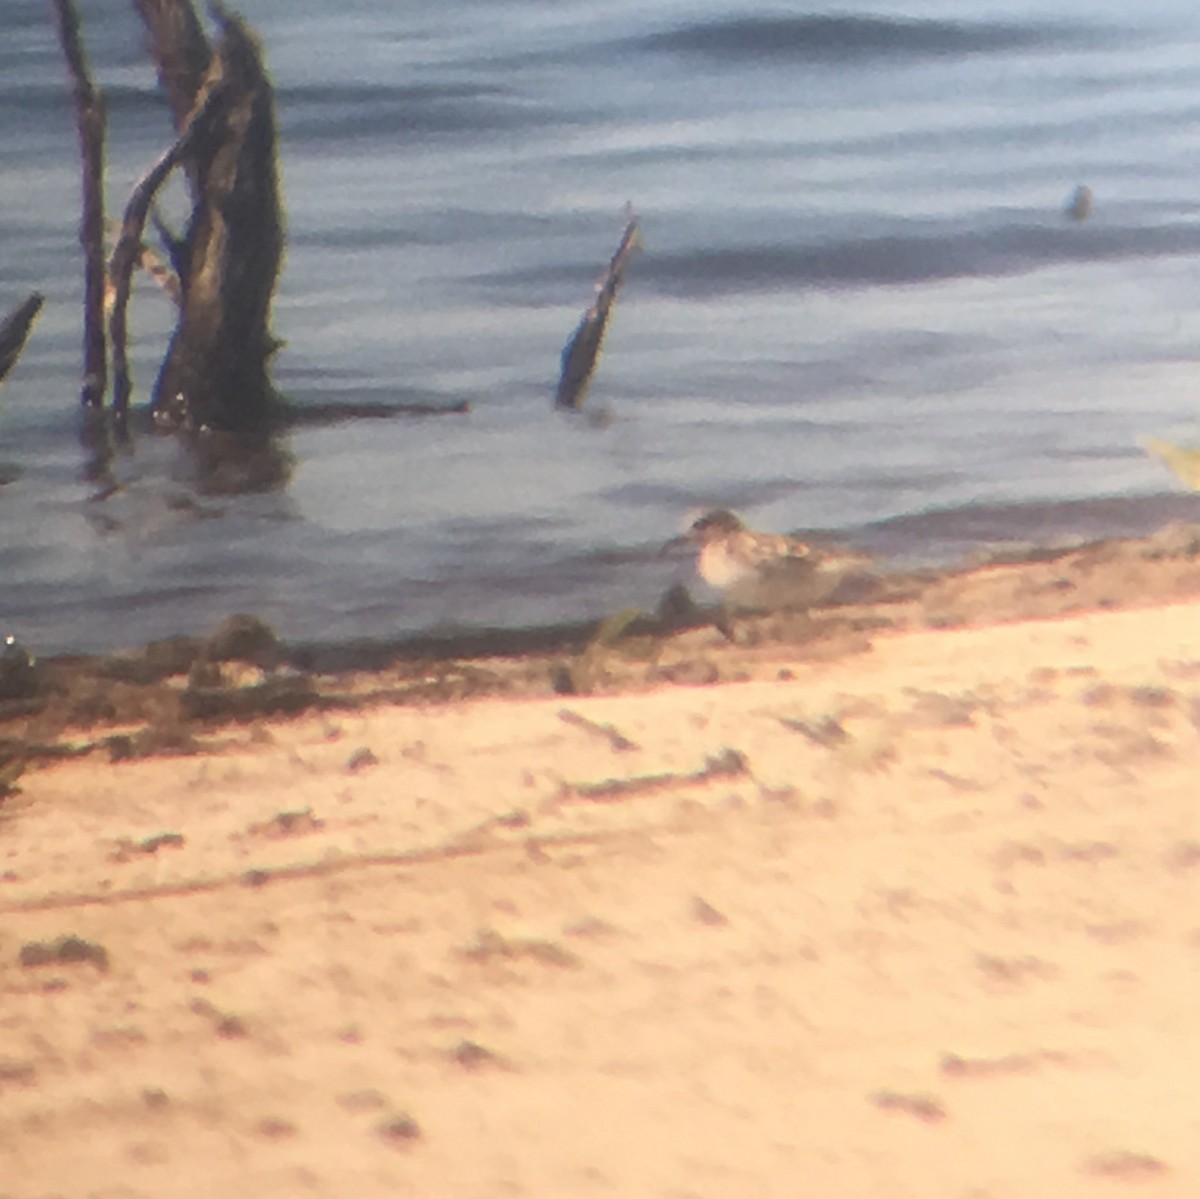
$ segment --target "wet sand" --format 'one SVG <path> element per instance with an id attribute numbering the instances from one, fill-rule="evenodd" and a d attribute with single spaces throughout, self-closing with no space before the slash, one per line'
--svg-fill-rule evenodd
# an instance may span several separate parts
<path id="1" fill-rule="evenodd" d="M 0 1193 L 8 1197 L 294 1195 L 1049 1196 L 1200 1192 L 1193 1092 L 1200 1056 L 1194 997 L 1200 984 L 1200 535 L 1177 526 L 1143 542 L 1116 542 L 945 575 L 887 579 L 852 607 L 747 624 L 736 647 L 704 625 L 664 635 L 632 626 L 502 657 L 401 654 L 371 672 L 305 674 L 180 649 L 181 661 L 51 664 L 48 694 L 4 707 L 0 738 L 13 788 L 0 810 Z"/>

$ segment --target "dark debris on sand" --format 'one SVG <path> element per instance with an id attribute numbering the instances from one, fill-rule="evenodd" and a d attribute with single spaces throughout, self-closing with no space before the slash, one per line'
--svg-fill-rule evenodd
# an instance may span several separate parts
<path id="1" fill-rule="evenodd" d="M 86 940 L 71 933 L 50 941 L 30 941 L 22 945 L 19 954 L 19 962 L 22 967 L 33 968 L 49 965 L 69 965 L 81 963 L 90 963 L 102 971 L 107 971 L 109 964 L 108 952 L 103 946 Z"/>

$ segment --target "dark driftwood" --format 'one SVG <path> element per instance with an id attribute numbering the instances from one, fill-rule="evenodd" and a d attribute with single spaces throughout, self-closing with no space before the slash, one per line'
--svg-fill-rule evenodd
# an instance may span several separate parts
<path id="1" fill-rule="evenodd" d="M 86 407 L 102 406 L 107 383 L 107 368 L 104 323 L 105 263 L 103 245 L 104 212 L 103 197 L 104 143 L 106 119 L 103 97 L 92 83 L 80 35 L 78 15 L 72 0 L 54 0 L 54 9 L 60 40 L 72 80 L 82 161 L 82 213 L 80 236 L 85 263 L 84 310 L 84 374 L 81 399 Z"/>
<path id="2" fill-rule="evenodd" d="M 211 60 L 212 49 L 192 5 L 174 0 L 134 0 L 134 5 L 149 33 L 149 51 L 157 66 L 159 80 L 172 111 L 176 129 L 182 131 L 195 106 L 195 102 Z"/>
<path id="3" fill-rule="evenodd" d="M 581 410 L 600 356 L 612 311 L 632 255 L 641 245 L 640 226 L 630 208 L 628 222 L 618 248 L 596 287 L 596 299 L 586 311 L 562 354 L 560 378 L 555 402 L 557 408 Z"/>
<path id="4" fill-rule="evenodd" d="M 131 389 L 127 355 L 127 309 L 134 267 L 140 264 L 147 252 L 142 240 L 146 220 L 155 195 L 170 173 L 189 153 L 196 133 L 208 121 L 220 98 L 219 84 L 198 95 L 196 109 L 184 124 L 179 136 L 134 188 L 126 207 L 123 221 L 109 268 L 113 296 L 110 326 L 113 356 L 114 411 L 121 420 L 126 417 Z M 182 306 L 182 291 L 176 301 Z"/>
<path id="5" fill-rule="evenodd" d="M 221 32 L 211 54 L 189 0 L 134 0 L 150 34 L 150 48 L 181 132 L 193 123 L 187 144 L 179 156 L 193 188 L 193 212 L 181 246 L 172 249 L 183 293 L 180 319 L 154 389 L 153 410 L 160 426 L 230 430 L 260 429 L 277 420 L 278 403 L 268 377 L 267 362 L 278 344 L 269 331 L 270 305 L 281 261 L 283 236 L 276 172 L 276 142 L 273 95 L 254 37 L 240 19 L 214 7 Z M 191 117 L 202 89 L 213 91 L 212 101 Z"/>
<path id="6" fill-rule="evenodd" d="M 43 296 L 38 293 L 33 293 L 0 323 L 0 380 L 4 379 L 15 363 L 23 348 L 33 322 L 43 306 Z"/>
<path id="7" fill-rule="evenodd" d="M 417 417 L 466 414 L 473 410 L 470 401 L 462 400 L 439 404 L 410 402 L 338 401 L 287 407 L 281 419 L 285 427 L 325 427 L 351 420 L 388 419 L 405 416 Z"/>

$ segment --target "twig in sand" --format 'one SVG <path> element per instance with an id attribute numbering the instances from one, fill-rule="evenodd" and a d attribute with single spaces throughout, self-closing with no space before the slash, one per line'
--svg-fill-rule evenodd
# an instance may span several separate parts
<path id="1" fill-rule="evenodd" d="M 849 735 L 839 721 L 833 717 L 826 717 L 816 722 L 812 722 L 780 716 L 779 721 L 785 728 L 799 733 L 822 748 L 833 748 L 846 742 Z"/>
<path id="2" fill-rule="evenodd" d="M 608 779 L 593 783 L 566 784 L 570 797 L 592 801 L 605 802 L 683 785 L 703 783 L 716 779 L 749 776 L 750 770 L 746 756 L 736 749 L 727 749 L 715 756 L 706 758 L 704 766 L 697 772 L 667 772 L 651 775 L 643 775 L 625 779 Z"/>
<path id="3" fill-rule="evenodd" d="M 606 740 L 615 752 L 624 752 L 640 748 L 635 742 L 626 737 L 611 724 L 593 721 L 571 710 L 563 708 L 557 714 L 559 719 L 568 724 L 599 736 Z"/>

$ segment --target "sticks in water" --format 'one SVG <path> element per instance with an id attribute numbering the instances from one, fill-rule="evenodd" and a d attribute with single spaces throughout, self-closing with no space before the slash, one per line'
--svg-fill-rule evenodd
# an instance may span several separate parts
<path id="1" fill-rule="evenodd" d="M 0 323 L 0 382 L 4 379 L 15 363 L 23 348 L 33 322 L 43 306 L 43 296 L 35 291 Z"/>
<path id="2" fill-rule="evenodd" d="M 282 212 L 278 189 L 273 91 L 256 37 L 246 24 L 213 0 L 211 10 L 219 31 L 214 45 L 209 42 L 191 0 L 133 0 L 149 34 L 149 46 L 179 134 L 140 181 L 129 199 L 109 270 L 105 271 L 103 204 L 104 102 L 89 74 L 74 0 L 53 0 L 59 35 L 74 91 L 83 169 L 83 215 L 80 234 L 85 256 L 85 353 L 83 401 L 88 408 L 102 408 L 108 383 L 105 301 L 109 291 L 113 366 L 113 414 L 124 425 L 130 398 L 127 315 L 133 268 L 148 257 L 141 237 L 156 193 L 174 167 L 186 173 L 193 206 L 183 238 L 166 240 L 178 283 L 178 321 L 154 391 L 152 410 L 157 421 L 168 427 L 229 430 L 263 429 L 276 417 L 277 401 L 266 365 L 279 343 L 269 332 L 270 308 L 283 250 Z"/>
<path id="3" fill-rule="evenodd" d="M 563 351 L 560 377 L 555 402 L 557 408 L 581 411 L 599 359 L 612 310 L 632 256 L 643 245 L 639 223 L 631 205 L 627 209 L 628 222 L 616 252 L 596 285 L 596 298 L 584 314 L 575 332 Z"/>
<path id="4" fill-rule="evenodd" d="M 145 224 L 153 198 L 172 170 L 187 155 L 197 130 L 216 103 L 220 90 L 218 81 L 210 81 L 197 96 L 197 103 L 183 124 L 180 134 L 136 185 L 126 206 L 123 223 L 113 252 L 109 270 L 113 291 L 110 329 L 113 351 L 114 385 L 114 411 L 118 418 L 126 417 L 131 390 L 127 354 L 127 307 L 132 285 L 132 272 L 146 254 L 142 239 Z"/>
<path id="5" fill-rule="evenodd" d="M 54 11 L 60 39 L 73 86 L 82 165 L 82 212 L 80 235 L 85 265 L 84 294 L 84 373 L 81 397 L 84 407 L 97 408 L 102 405 L 107 383 L 107 364 L 104 325 L 105 264 L 103 244 L 104 215 L 103 182 L 106 115 L 104 100 L 92 81 L 82 43 L 78 13 L 72 0 L 54 0 Z"/>
<path id="6" fill-rule="evenodd" d="M 274 96 L 257 38 L 243 21 L 216 4 L 211 7 L 219 32 L 202 78 L 180 78 L 178 65 L 200 60 L 193 23 L 181 13 L 191 8 L 190 0 L 159 0 L 138 5 L 152 33 L 151 47 L 165 85 L 171 81 L 172 106 L 182 135 L 189 116 L 179 117 L 183 101 L 191 97 L 190 115 L 204 90 L 215 80 L 220 84 L 198 114 L 197 131 L 183 161 L 193 188 L 193 210 L 182 245 L 173 253 L 183 288 L 178 324 L 154 389 L 153 409 L 156 422 L 165 427 L 238 431 L 263 429 L 278 419 L 279 402 L 269 379 L 268 360 L 280 344 L 269 331 L 272 298 L 283 252 L 283 217 L 277 176 Z M 178 13 L 169 20 L 158 20 L 167 10 Z"/>

